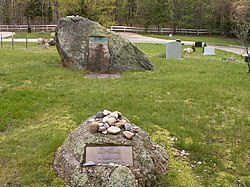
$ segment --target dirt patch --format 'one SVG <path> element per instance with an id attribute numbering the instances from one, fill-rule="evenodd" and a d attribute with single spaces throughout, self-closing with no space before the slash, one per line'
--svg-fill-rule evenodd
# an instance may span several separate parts
<path id="1" fill-rule="evenodd" d="M 121 73 L 111 74 L 104 74 L 92 73 L 88 73 L 90 74 L 86 74 L 85 77 L 88 78 L 101 78 L 99 79 L 105 78 L 109 78 L 114 79 L 123 77 L 122 76 L 122 74 Z"/>

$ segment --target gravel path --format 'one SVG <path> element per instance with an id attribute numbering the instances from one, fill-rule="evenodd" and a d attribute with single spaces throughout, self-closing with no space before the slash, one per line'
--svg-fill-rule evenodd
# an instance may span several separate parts
<path id="1" fill-rule="evenodd" d="M 16 34 L 13 32 L 0 32 L 0 38 L 2 36 L 4 38 L 12 37 L 12 34 Z"/>
<path id="2" fill-rule="evenodd" d="M 138 34 L 132 33 L 128 33 L 120 32 L 118 34 L 125 38 L 126 38 L 130 41 L 134 43 L 150 43 L 161 44 L 165 44 L 172 41 L 176 41 L 175 40 L 171 40 L 159 39 L 150 37 L 142 36 Z M 208 45 L 214 47 L 217 49 L 223 50 L 229 52 L 235 53 L 241 55 L 243 52 L 244 54 L 244 47 L 236 46 L 226 46 L 212 45 Z M 194 43 L 195 42 L 187 41 L 183 41 L 181 42 L 185 45 L 193 45 Z"/>

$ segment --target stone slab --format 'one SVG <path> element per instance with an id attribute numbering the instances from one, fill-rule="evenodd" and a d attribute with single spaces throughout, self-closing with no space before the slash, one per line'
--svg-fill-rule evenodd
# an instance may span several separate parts
<path id="1" fill-rule="evenodd" d="M 181 60 L 182 53 L 181 55 L 182 50 L 181 46 L 181 42 L 170 42 L 166 44 L 166 57 L 167 59 L 171 58 L 174 59 Z"/>
<path id="2" fill-rule="evenodd" d="M 215 48 L 213 47 L 204 47 L 204 51 L 203 55 L 215 55 Z"/>
<path id="3" fill-rule="evenodd" d="M 133 166 L 133 159 L 132 146 L 89 146 L 87 147 L 86 148 L 86 158 L 85 162 L 93 161 L 94 162 L 97 164 L 108 164 L 112 163 L 127 166 Z"/>
<path id="4" fill-rule="evenodd" d="M 196 42 L 195 43 L 195 47 L 201 47 L 199 48 L 203 47 L 203 46 L 202 42 L 198 41 Z"/>

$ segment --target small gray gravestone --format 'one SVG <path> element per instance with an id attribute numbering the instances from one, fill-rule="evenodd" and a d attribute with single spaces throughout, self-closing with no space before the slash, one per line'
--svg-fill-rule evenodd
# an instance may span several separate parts
<path id="1" fill-rule="evenodd" d="M 204 51 L 203 55 L 215 55 L 215 48 L 213 47 L 204 47 Z"/>
<path id="2" fill-rule="evenodd" d="M 181 42 L 170 42 L 166 44 L 166 57 L 167 59 L 171 58 L 179 60 L 181 60 Z"/>

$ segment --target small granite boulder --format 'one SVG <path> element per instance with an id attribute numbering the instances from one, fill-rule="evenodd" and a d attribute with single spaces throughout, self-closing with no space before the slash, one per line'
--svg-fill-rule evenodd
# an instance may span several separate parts
<path id="1" fill-rule="evenodd" d="M 144 131 L 133 124 L 119 112 L 119 116 L 116 115 L 118 123 L 124 123 L 127 127 L 125 131 L 125 126 L 118 127 L 116 126 L 110 126 L 103 122 L 99 115 L 91 117 L 77 128 L 66 140 L 56 153 L 53 166 L 59 176 L 65 181 L 68 186 L 81 187 L 79 186 L 108 187 L 151 187 L 155 185 L 157 176 L 163 176 L 167 174 L 168 164 L 168 157 L 163 147 L 156 144 L 151 141 L 149 135 Z M 105 114 L 104 118 L 114 118 L 112 113 L 105 110 L 103 113 Z"/>
<path id="2" fill-rule="evenodd" d="M 154 67 L 142 52 L 132 43 L 113 32 L 108 30 L 104 27 L 99 24 L 88 19 L 82 17 L 68 16 L 65 18 L 61 18 L 58 22 L 56 30 L 56 43 L 58 51 L 61 57 L 63 66 L 68 68 L 84 70 L 91 72 L 100 73 L 119 73 L 125 71 L 130 71 L 153 70 Z"/>

